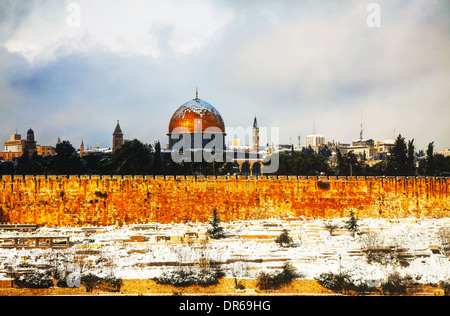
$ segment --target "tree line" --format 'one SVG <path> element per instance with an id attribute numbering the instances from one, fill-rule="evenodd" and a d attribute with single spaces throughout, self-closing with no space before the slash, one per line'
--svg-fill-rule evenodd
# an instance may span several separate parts
<path id="1" fill-rule="evenodd" d="M 334 164 L 330 163 L 329 154 L 325 151 L 320 151 L 317 154 L 310 151 L 295 152 L 293 151 L 280 154 L 280 166 L 275 175 L 297 175 L 316 176 L 320 175 L 333 176 L 443 176 L 450 176 L 450 157 L 446 157 L 441 154 L 435 154 L 434 149 L 434 142 L 429 143 L 426 153 L 420 151 L 416 153 L 413 139 L 406 142 L 405 138 L 399 135 L 396 140 L 394 146 L 385 155 L 384 159 L 372 165 L 368 164 L 365 157 L 356 154 L 352 151 L 342 154 L 338 148 L 337 150 Z"/>
<path id="2" fill-rule="evenodd" d="M 220 175 L 249 174 L 246 168 L 241 173 L 236 163 L 226 162 L 225 156 L 222 162 L 209 163 L 205 161 L 199 162 L 185 162 L 177 163 L 172 160 L 170 153 L 161 152 L 161 143 L 145 144 L 136 139 L 125 141 L 121 148 L 110 154 L 80 156 L 76 150 L 69 141 L 63 141 L 57 144 L 55 149 L 56 155 L 43 157 L 35 153 L 30 159 L 26 153 L 14 162 L 0 162 L 0 175 L 75 175 L 79 174 L 94 175 Z M 316 153 L 312 150 L 307 149 L 300 152 L 294 150 L 280 153 L 279 158 L 279 167 L 275 175 L 340 176 L 450 176 L 450 158 L 434 152 L 434 141 L 429 144 L 426 152 L 415 152 L 414 139 L 407 142 L 400 134 L 385 159 L 373 165 L 366 164 L 365 157 L 360 157 L 351 151 L 343 154 L 337 149 L 335 163 L 330 163 L 330 151 L 326 149 Z"/>
<path id="3" fill-rule="evenodd" d="M 223 162 L 207 163 L 207 161 L 187 163 L 189 162 L 175 163 L 172 159 L 170 153 L 166 153 L 162 152 L 160 142 L 156 142 L 153 144 L 145 144 L 136 139 L 131 140 L 126 140 L 123 145 L 112 154 L 93 154 L 81 156 L 68 140 L 62 141 L 55 146 L 55 155 L 49 156 L 39 156 L 35 152 L 31 158 L 25 153 L 15 161 L 0 161 L 0 175 L 77 175 L 81 174 L 88 175 L 197 175 L 201 174 L 212 175 L 210 174 L 222 175 L 231 174 L 234 166 L 230 163 Z"/>

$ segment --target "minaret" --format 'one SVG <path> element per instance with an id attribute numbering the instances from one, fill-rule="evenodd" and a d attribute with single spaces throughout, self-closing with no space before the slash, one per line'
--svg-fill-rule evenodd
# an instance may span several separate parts
<path id="1" fill-rule="evenodd" d="M 363 113 L 361 110 L 361 117 L 360 132 L 360 142 L 362 142 L 363 136 Z"/>
<path id="2" fill-rule="evenodd" d="M 256 115 L 255 116 L 255 117 L 252 129 L 251 146 L 251 151 L 256 153 L 259 152 L 259 127 L 258 127 Z"/>
<path id="3" fill-rule="evenodd" d="M 80 158 L 82 158 L 84 153 L 84 146 L 83 139 L 81 140 L 80 149 Z"/>
<path id="4" fill-rule="evenodd" d="M 113 144 L 112 151 L 113 153 L 122 146 L 124 141 L 123 136 L 123 132 L 122 132 L 118 119 L 116 127 L 113 134 Z"/>

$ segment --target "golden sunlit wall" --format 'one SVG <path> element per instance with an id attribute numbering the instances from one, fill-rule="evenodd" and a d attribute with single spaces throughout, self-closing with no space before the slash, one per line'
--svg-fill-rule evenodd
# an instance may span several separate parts
<path id="1" fill-rule="evenodd" d="M 222 221 L 299 217 L 322 218 L 347 217 L 352 210 L 358 218 L 373 217 L 446 217 L 450 215 L 449 178 L 345 177 L 235 177 L 153 176 L 139 177 L 123 176 L 73 176 L 69 177 L 43 176 L 31 176 L 19 177 L 3 176 L 0 180 L 0 222 L 57 226 L 118 225 L 154 222 L 166 223 L 188 221 L 207 222 L 216 208 Z"/>

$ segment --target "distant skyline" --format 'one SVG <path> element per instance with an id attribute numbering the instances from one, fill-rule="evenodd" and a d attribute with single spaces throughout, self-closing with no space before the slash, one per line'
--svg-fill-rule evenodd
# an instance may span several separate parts
<path id="1" fill-rule="evenodd" d="M 381 141 L 394 139 L 394 131 L 409 140 L 414 138 L 416 150 L 424 149 L 434 140 L 436 152 L 450 147 L 450 2 L 445 0 L 321 1 L 268 0 L 264 1 L 166 0 L 88 1 L 31 0 L 27 1 L 0 0 L 0 142 L 6 141 L 17 130 L 23 137 L 31 126 L 39 144 L 55 146 L 57 138 L 70 141 L 77 149 L 82 139 L 85 146 L 111 147 L 114 128 L 119 119 L 125 139 L 136 138 L 148 144 L 160 140 L 163 147 L 168 143 L 168 123 L 177 108 L 195 97 L 195 88 L 199 88 L 199 98 L 213 105 L 222 115 L 227 127 L 251 127 L 256 113 L 260 127 L 279 127 L 281 143 L 305 143 L 305 136 L 314 132 L 323 135 L 326 140 L 348 143 L 359 138 L 362 112 L 363 137 Z M 381 27 L 369 27 L 367 6 L 374 2 L 380 6 Z M 80 20 L 72 19 L 78 8 Z"/>

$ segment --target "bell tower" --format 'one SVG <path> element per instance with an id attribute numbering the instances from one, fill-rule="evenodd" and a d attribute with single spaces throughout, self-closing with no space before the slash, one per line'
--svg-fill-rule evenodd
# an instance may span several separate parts
<path id="1" fill-rule="evenodd" d="M 28 155 L 28 158 L 31 159 L 33 155 L 36 151 L 37 150 L 35 138 L 34 131 L 30 128 L 27 133 L 27 139 L 28 140 L 24 141 L 24 146 L 23 150 L 25 154 L 25 151 Z"/>
<path id="2" fill-rule="evenodd" d="M 259 152 L 259 128 L 257 122 L 256 116 L 255 115 L 254 123 L 252 128 L 251 143 L 251 151 L 256 153 Z"/>
<path id="3" fill-rule="evenodd" d="M 124 141 L 123 136 L 123 132 L 122 132 L 118 119 L 116 127 L 113 134 L 113 142 L 112 151 L 113 153 L 122 146 Z"/>

